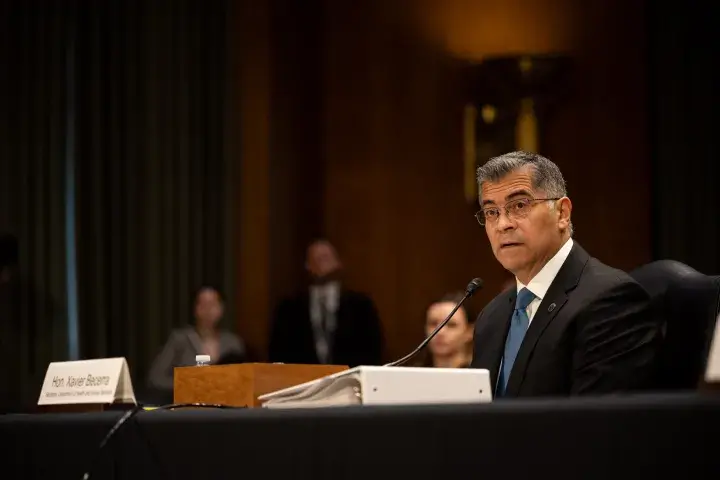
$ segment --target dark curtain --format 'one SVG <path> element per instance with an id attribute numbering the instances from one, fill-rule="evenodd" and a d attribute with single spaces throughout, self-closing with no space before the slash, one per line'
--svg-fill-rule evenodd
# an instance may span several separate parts
<path id="1" fill-rule="evenodd" d="M 227 293 L 225 326 L 233 328 L 233 272 L 231 164 L 224 152 L 224 130 L 226 83 L 226 6 L 224 1 L 179 0 L 86 2 L 78 12 L 77 47 L 77 225 L 79 304 L 81 351 L 84 358 L 123 356 L 128 359 L 136 390 L 142 390 L 148 368 L 173 328 L 188 324 L 192 317 L 193 293 L 201 285 L 212 285 Z"/>
<path id="2" fill-rule="evenodd" d="M 720 81 L 716 63 L 720 53 L 716 40 L 716 23 L 710 2 L 648 2 L 650 40 L 649 44 L 651 95 L 650 93 L 654 198 L 654 257 L 679 260 L 707 274 L 720 274 L 720 217 L 717 212 L 720 204 L 718 138 L 717 134 L 718 88 Z"/>
<path id="3" fill-rule="evenodd" d="M 47 365 L 54 360 L 64 360 L 67 356 L 67 332 L 65 318 L 66 278 L 65 245 L 65 183 L 67 118 L 66 114 L 68 14 L 54 2 L 21 0 L 0 2 L 0 232 L 16 238 L 18 257 L 0 278 L 0 411 L 24 409 L 36 404 Z"/>

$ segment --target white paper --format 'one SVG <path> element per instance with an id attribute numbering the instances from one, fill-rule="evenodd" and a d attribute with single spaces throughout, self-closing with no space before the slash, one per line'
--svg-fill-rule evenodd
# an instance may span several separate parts
<path id="1" fill-rule="evenodd" d="M 705 375 L 705 382 L 720 382 L 720 315 L 716 321 L 716 322 L 707 363 Z"/>

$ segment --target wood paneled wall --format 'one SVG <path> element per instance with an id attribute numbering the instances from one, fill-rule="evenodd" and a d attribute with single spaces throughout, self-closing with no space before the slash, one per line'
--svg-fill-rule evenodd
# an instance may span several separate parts
<path id="1" fill-rule="evenodd" d="M 268 49 L 268 83 L 254 87 L 246 79 L 261 81 L 257 70 L 242 67 L 245 104 L 241 132 L 250 144 L 242 148 L 239 243 L 244 250 L 239 257 L 239 328 L 243 336 L 260 352 L 265 348 L 268 314 L 276 297 L 302 285 L 303 247 L 314 235 L 325 234 L 336 244 L 345 262 L 348 285 L 372 294 L 380 310 L 388 341 L 387 358 L 398 357 L 422 338 L 423 313 L 428 302 L 449 290 L 460 289 L 475 275 L 485 279 L 485 288 L 472 303 L 477 310 L 493 297 L 509 275 L 494 260 L 484 233 L 472 216 L 477 206 L 466 204 L 463 195 L 462 135 L 463 73 L 458 62 L 414 38 L 407 22 L 399 22 L 382 0 L 353 1 L 337 0 L 302 2 L 304 7 L 287 7 L 288 2 L 253 2 L 253 9 L 266 8 L 269 33 L 263 37 Z M 643 3 L 609 0 L 605 2 L 586 2 L 561 14 L 573 16 L 553 22 L 573 29 L 568 47 L 576 62 L 569 94 L 547 126 L 544 153 L 559 164 L 566 177 L 573 202 L 576 237 L 592 254 L 612 265 L 628 269 L 650 260 L 650 188 L 646 130 Z M 484 48 L 471 43 L 465 46 L 470 53 Z M 255 123 L 268 121 L 268 134 Z M 259 47 L 243 51 L 262 55 Z M 260 281 L 263 287 L 242 284 Z"/>

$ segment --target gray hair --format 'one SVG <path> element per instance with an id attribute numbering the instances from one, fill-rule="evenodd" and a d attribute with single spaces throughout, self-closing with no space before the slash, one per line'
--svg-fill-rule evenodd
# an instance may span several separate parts
<path id="1" fill-rule="evenodd" d="M 532 171 L 532 189 L 544 192 L 548 198 L 559 198 L 567 196 L 566 183 L 558 166 L 553 162 L 539 154 L 520 151 L 514 151 L 491 159 L 477 169 L 478 193 L 482 196 L 482 184 L 487 181 L 496 182 L 511 173 L 528 166 Z M 573 236 L 573 227 L 571 222 L 569 228 L 569 234 Z"/>

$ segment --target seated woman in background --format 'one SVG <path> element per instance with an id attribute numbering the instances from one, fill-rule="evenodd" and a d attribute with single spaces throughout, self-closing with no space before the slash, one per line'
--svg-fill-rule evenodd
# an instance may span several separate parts
<path id="1" fill-rule="evenodd" d="M 475 316 L 462 305 L 445 326 L 429 343 L 425 358 L 419 366 L 445 368 L 465 368 L 469 366 L 472 360 L 473 350 L 473 333 Z M 430 305 L 426 312 L 425 335 L 428 336 L 450 313 L 456 305 L 465 295 L 461 292 L 445 295 L 445 296 Z"/>
<path id="2" fill-rule="evenodd" d="M 229 331 L 220 329 L 217 324 L 224 314 L 224 306 L 220 293 L 212 287 L 205 287 L 200 289 L 196 295 L 194 313 L 194 325 L 175 330 L 170 335 L 164 347 L 152 365 L 149 374 L 148 385 L 154 396 L 160 396 L 164 399 L 172 397 L 174 367 L 195 365 L 195 356 L 199 354 L 209 355 L 212 363 L 226 363 L 222 360 L 228 358 L 241 359 L 245 357 L 245 346 L 239 337 Z"/>

